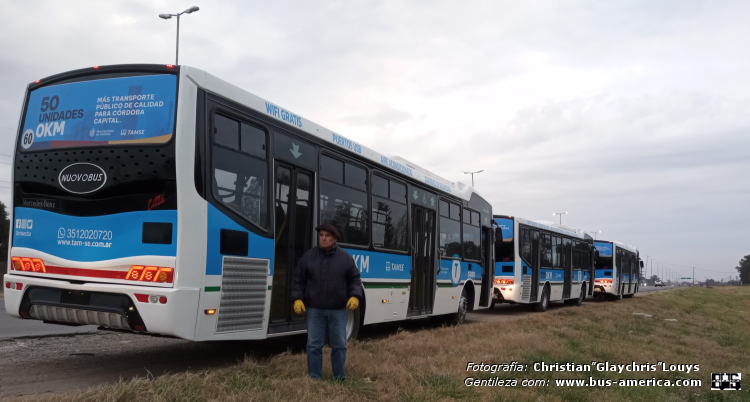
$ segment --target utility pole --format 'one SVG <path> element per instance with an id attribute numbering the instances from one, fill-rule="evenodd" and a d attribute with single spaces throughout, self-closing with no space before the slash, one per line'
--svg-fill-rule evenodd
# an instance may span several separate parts
<path id="1" fill-rule="evenodd" d="M 693 281 L 692 279 L 692 284 L 695 285 L 695 267 L 693 267 L 693 272 L 692 277 Z"/>

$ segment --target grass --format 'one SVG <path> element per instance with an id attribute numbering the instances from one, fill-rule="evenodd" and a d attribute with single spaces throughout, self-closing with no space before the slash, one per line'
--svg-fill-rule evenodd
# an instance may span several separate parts
<path id="1" fill-rule="evenodd" d="M 311 380 L 306 375 L 306 355 L 287 352 L 263 361 L 250 359 L 230 368 L 135 379 L 64 395 L 38 395 L 18 398 L 22 401 L 263 401 L 286 400 L 324 401 L 506 401 L 680 401 L 701 402 L 750 400 L 749 385 L 739 392 L 710 391 L 710 372 L 741 372 L 750 374 L 750 287 L 690 288 L 648 295 L 618 302 L 604 302 L 577 307 L 566 307 L 505 322 L 484 322 L 456 327 L 443 327 L 415 332 L 401 331 L 383 340 L 350 342 L 347 357 L 347 381 Z M 679 372 L 566 372 L 466 372 L 467 361 L 490 363 L 517 362 L 531 366 L 535 362 L 589 364 L 594 361 L 618 364 L 639 363 L 699 364 L 699 371 L 687 374 Z M 702 387 L 566 387 L 555 385 L 555 379 L 590 378 L 603 380 L 667 378 L 671 379 L 701 379 Z M 466 387 L 463 380 L 469 376 L 482 379 L 499 378 L 520 381 L 516 387 Z M 525 378 L 549 380 L 549 386 L 521 387 L 520 380 Z M 330 361 L 325 360 L 323 373 L 330 373 Z M 634 311 L 650 314 L 652 318 L 632 314 Z"/>

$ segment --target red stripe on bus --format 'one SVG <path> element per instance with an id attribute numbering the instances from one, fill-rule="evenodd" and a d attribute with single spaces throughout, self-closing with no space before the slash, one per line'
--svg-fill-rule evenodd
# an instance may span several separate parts
<path id="1" fill-rule="evenodd" d="M 88 269 L 64 267 L 60 267 L 45 265 L 46 271 L 49 274 L 55 274 L 75 276 L 79 276 L 114 279 L 125 279 L 128 271 L 114 271 L 110 270 Z"/>

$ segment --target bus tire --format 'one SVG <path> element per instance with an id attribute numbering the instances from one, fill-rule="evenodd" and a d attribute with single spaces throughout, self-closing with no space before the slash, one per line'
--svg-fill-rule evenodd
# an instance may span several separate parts
<path id="1" fill-rule="evenodd" d="M 537 312 L 544 312 L 546 311 L 549 304 L 549 286 L 550 285 L 546 284 L 543 289 L 543 291 L 541 296 L 540 301 L 535 304 L 534 305 L 534 310 Z"/>
<path id="2" fill-rule="evenodd" d="M 581 306 L 583 301 L 585 298 L 586 286 L 584 282 L 581 287 L 581 291 L 579 296 L 577 299 L 573 299 L 572 303 L 571 304 L 575 306 Z"/>
<path id="3" fill-rule="evenodd" d="M 346 326 L 347 336 L 347 341 L 353 340 L 357 339 L 361 325 L 362 321 L 361 312 L 362 309 L 358 307 L 357 309 L 353 310 L 347 310 L 347 322 Z"/>
<path id="4" fill-rule="evenodd" d="M 458 305 L 457 312 L 449 315 L 448 323 L 451 325 L 459 325 L 465 323 L 466 315 L 468 307 L 468 301 L 466 287 L 462 290 Z"/>

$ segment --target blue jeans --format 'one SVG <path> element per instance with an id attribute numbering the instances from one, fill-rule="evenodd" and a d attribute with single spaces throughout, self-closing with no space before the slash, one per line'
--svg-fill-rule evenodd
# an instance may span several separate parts
<path id="1" fill-rule="evenodd" d="M 333 376 L 334 379 L 345 379 L 345 374 L 344 367 L 346 356 L 346 335 L 347 314 L 346 309 L 322 309 L 307 307 L 306 312 L 307 334 L 308 335 L 307 348 L 308 374 L 314 379 L 320 379 L 322 375 L 322 351 L 325 341 L 326 329 L 328 330 L 329 338 L 329 343 L 332 349 L 331 356 Z"/>

